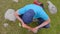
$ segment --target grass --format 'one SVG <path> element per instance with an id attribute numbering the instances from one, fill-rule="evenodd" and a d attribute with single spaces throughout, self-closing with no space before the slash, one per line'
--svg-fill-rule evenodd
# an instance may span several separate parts
<path id="1" fill-rule="evenodd" d="M 6 10 L 12 8 L 10 9 L 15 9 L 16 10 L 24 6 L 24 5 L 33 3 L 33 0 L 20 0 L 18 1 L 20 2 L 16 3 L 11 0 L 0 0 L 0 34 L 34 34 L 32 32 L 28 32 L 27 29 L 25 29 L 21 27 L 19 27 L 18 23 L 19 23 L 18 19 L 16 22 L 12 22 L 4 19 L 4 15 L 6 11 Z M 51 12 L 50 14 L 47 8 L 47 3 L 46 5 L 47 0 L 38 0 L 44 3 L 45 9 L 45 10 L 51 19 L 51 27 L 48 29 L 43 29 L 39 30 L 37 34 L 60 34 L 60 6 L 59 3 L 60 5 L 60 0 L 51 0 L 52 3 L 54 3 L 58 10 L 57 14 L 52 15 Z M 5 23 L 8 23 L 9 25 L 7 28 L 3 27 L 4 22 Z"/>

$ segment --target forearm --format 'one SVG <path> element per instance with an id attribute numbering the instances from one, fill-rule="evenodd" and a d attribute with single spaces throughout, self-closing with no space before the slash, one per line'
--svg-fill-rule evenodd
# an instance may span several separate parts
<path id="1" fill-rule="evenodd" d="M 21 18 L 17 16 L 17 19 L 23 24 L 24 23 L 22 19 Z"/>
<path id="2" fill-rule="evenodd" d="M 48 24 L 47 22 L 43 22 L 41 25 L 37 26 L 38 29 L 43 27 L 44 26 Z"/>
<path id="3" fill-rule="evenodd" d="M 16 14 L 14 14 L 19 21 L 23 24 L 23 20 L 18 16 L 16 12 L 14 13 Z"/>
<path id="4" fill-rule="evenodd" d="M 25 24 L 26 26 L 23 27 L 27 29 L 29 30 L 32 30 L 32 27 L 29 26 Z"/>
<path id="5" fill-rule="evenodd" d="M 50 19 L 44 22 L 35 28 L 39 28 L 37 29 L 41 28 L 46 25 L 50 23 Z"/>

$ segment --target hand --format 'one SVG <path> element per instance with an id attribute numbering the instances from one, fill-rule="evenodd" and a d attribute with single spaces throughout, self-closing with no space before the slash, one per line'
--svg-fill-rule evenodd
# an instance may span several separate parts
<path id="1" fill-rule="evenodd" d="M 38 29 L 37 28 L 33 28 L 32 31 L 32 32 L 37 33 L 38 31 Z"/>
<path id="2" fill-rule="evenodd" d="M 33 29 L 29 26 L 23 23 L 22 26 L 24 28 L 29 29 L 27 30 L 31 30 Z"/>
<path id="3" fill-rule="evenodd" d="M 24 28 L 26 28 L 27 25 L 23 23 L 22 26 Z"/>

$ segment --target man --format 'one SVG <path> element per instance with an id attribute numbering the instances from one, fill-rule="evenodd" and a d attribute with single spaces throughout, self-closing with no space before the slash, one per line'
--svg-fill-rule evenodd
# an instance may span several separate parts
<path id="1" fill-rule="evenodd" d="M 34 0 L 34 4 L 35 4 L 42 7 L 43 9 L 44 7 L 42 2 L 38 2 L 38 0 Z"/>
<path id="2" fill-rule="evenodd" d="M 31 4 L 27 5 L 20 9 L 15 12 L 15 15 L 18 20 L 22 23 L 22 27 L 26 28 L 31 31 L 35 33 L 39 30 L 38 29 L 45 27 L 45 28 L 49 28 L 50 19 L 43 9 L 41 9 L 43 8 L 39 6 L 34 4 Z M 38 26 L 34 28 L 31 27 L 26 24 L 28 24 L 32 23 L 33 19 L 38 19 L 38 23 L 37 21 L 38 25 Z"/>

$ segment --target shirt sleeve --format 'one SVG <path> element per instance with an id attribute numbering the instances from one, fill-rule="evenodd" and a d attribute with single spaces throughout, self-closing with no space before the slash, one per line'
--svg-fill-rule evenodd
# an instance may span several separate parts
<path id="1" fill-rule="evenodd" d="M 22 8 L 17 10 L 18 15 L 24 14 L 26 10 L 26 7 L 24 7 Z"/>
<path id="2" fill-rule="evenodd" d="M 39 16 L 45 20 L 48 20 L 49 16 L 44 12 Z"/>

